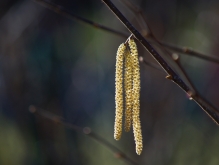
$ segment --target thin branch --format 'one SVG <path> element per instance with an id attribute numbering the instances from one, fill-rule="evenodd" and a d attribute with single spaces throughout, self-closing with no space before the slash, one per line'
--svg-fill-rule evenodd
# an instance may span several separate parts
<path id="1" fill-rule="evenodd" d="M 128 34 L 112 29 L 102 25 L 98 23 L 96 23 L 87 19 L 76 15 L 60 6 L 53 4 L 53 3 L 42 0 L 34 0 L 32 1 L 36 2 L 44 7 L 53 11 L 63 16 L 72 20 L 78 21 L 89 25 L 102 30 L 109 32 L 122 37 L 128 37 Z"/>
<path id="2" fill-rule="evenodd" d="M 130 1 L 128 0 L 119 0 L 121 1 L 134 13 L 135 13 L 139 16 L 140 20 L 137 19 L 139 23 L 143 28 L 143 36 L 147 38 L 149 41 L 149 43 L 153 43 L 153 42 L 155 38 L 155 44 L 157 44 L 161 45 L 166 48 L 168 48 L 168 49 L 176 52 L 185 54 L 186 55 L 190 55 L 199 58 L 209 61 L 219 64 L 219 60 L 218 58 L 203 54 L 199 52 L 195 51 L 190 48 L 186 47 L 183 47 L 183 48 L 175 46 L 175 45 L 160 41 L 157 40 L 154 36 L 149 25 L 148 24 L 144 14 L 143 15 L 143 11 Z M 144 23 L 146 24 L 142 24 L 142 20 Z"/>
<path id="3" fill-rule="evenodd" d="M 172 56 L 172 58 L 180 69 L 183 74 L 188 82 L 192 89 L 195 93 L 193 94 L 197 95 L 198 92 L 195 86 L 192 82 L 185 70 L 182 66 L 180 60 L 180 56 L 179 58 L 178 54 L 173 53 Z"/>
<path id="4" fill-rule="evenodd" d="M 34 0 L 32 1 L 36 2 L 44 7 L 53 11 L 63 16 L 72 20 L 78 21 L 89 25 L 101 30 L 117 35 L 121 37 L 126 38 L 130 35 L 107 27 L 98 23 L 94 22 L 82 17 L 76 15 L 60 6 L 53 4 L 53 3 L 42 0 Z M 161 45 L 165 47 L 176 52 L 185 54 L 197 57 L 198 58 L 213 62 L 219 64 L 219 60 L 218 58 L 203 54 L 188 48 L 187 47 L 181 48 L 168 43 L 162 42 L 160 42 Z M 140 15 L 142 15 L 142 20 L 144 16 L 142 12 L 140 10 Z M 149 40 L 150 43 L 154 43 L 153 41 Z M 135 8 L 131 10 L 136 10 Z M 149 32 L 148 35 L 150 36 Z M 156 42 L 155 43 L 156 45 Z"/>
<path id="5" fill-rule="evenodd" d="M 200 102 L 208 106 L 212 107 L 213 110 L 217 112 L 218 110 L 206 99 L 200 94 L 195 86 L 192 82 L 185 70 L 182 66 L 180 62 L 180 60 L 178 54 L 173 53 L 172 55 L 168 50 L 167 51 L 160 41 L 159 42 L 153 34 L 151 30 L 146 21 L 146 19 L 144 19 L 145 22 L 148 30 L 147 32 L 148 36 L 146 37 L 150 37 L 155 43 L 156 41 L 158 46 L 159 45 L 165 53 L 172 57 L 172 58 L 175 62 L 180 70 L 192 89 L 192 90 L 188 92 L 189 94 L 189 96 L 195 95 L 199 101 Z M 135 10 L 136 10 L 136 12 L 140 12 L 140 14 L 143 20 L 144 17 L 141 10 L 139 9 L 137 10 L 137 7 L 133 7 L 130 9 Z M 131 3 L 127 3 L 129 1 L 125 0 L 121 0 L 124 2 L 126 2 L 129 7 L 130 7 Z M 190 99 L 192 99 L 191 96 Z"/>
<path id="6" fill-rule="evenodd" d="M 163 71 L 159 66 L 154 63 L 150 63 L 145 60 L 143 56 L 139 56 L 139 61 L 145 64 L 146 65 L 147 65 L 161 72 L 163 72 Z"/>
<path id="7" fill-rule="evenodd" d="M 140 9 L 142 8 L 137 7 L 135 4 L 128 0 L 120 0 L 128 9 L 137 15 L 137 19 L 136 19 L 143 30 L 142 32 L 141 30 L 142 35 L 147 38 L 148 38 L 148 40 L 151 35 L 151 30 L 147 23 L 147 22 L 142 10 Z"/>
<path id="8" fill-rule="evenodd" d="M 199 98 L 198 96 L 191 94 L 191 90 L 190 89 L 184 82 L 174 71 L 167 63 L 158 53 L 149 43 L 134 27 L 124 16 L 115 6 L 110 0 L 103 0 L 103 1 L 109 8 L 118 18 L 124 25 L 135 37 L 145 48 L 160 65 L 168 75 L 167 78 L 174 82 L 176 84 L 185 92 L 189 95 L 191 99 L 192 99 L 209 115 L 213 121 L 215 121 L 218 125 L 219 123 L 219 114 L 218 110 L 213 107 L 212 105 L 208 104 Z"/>
<path id="9" fill-rule="evenodd" d="M 218 58 L 207 55 L 201 53 L 191 49 L 192 48 L 185 47 L 181 48 L 174 45 L 168 43 L 160 42 L 163 46 L 171 50 L 176 52 L 181 53 L 188 55 L 189 55 L 200 58 L 206 60 L 219 64 L 219 60 Z"/>
<path id="10" fill-rule="evenodd" d="M 173 55 L 172 57 L 173 59 L 176 63 L 180 69 L 183 73 L 183 74 L 190 85 L 193 91 L 190 92 L 190 95 L 195 95 L 199 101 L 200 102 L 201 102 L 206 105 L 208 105 L 213 109 L 215 110 L 213 111 L 218 111 L 216 107 L 213 106 L 215 105 L 213 105 L 199 93 L 197 89 L 189 77 L 185 70 L 182 66 L 178 55 L 174 54 Z"/>
<path id="11" fill-rule="evenodd" d="M 86 135 L 92 139 L 96 141 L 100 144 L 104 146 L 112 152 L 116 158 L 121 159 L 129 164 L 134 165 L 138 165 L 138 163 L 137 163 L 130 158 L 123 152 L 115 146 L 108 141 L 103 138 L 96 133 L 91 130 L 91 128 L 87 127 L 85 127 L 83 128 L 73 124 L 68 123 L 63 120 L 65 119 L 61 117 L 49 112 L 31 105 L 29 108 L 29 111 L 34 114 L 40 116 L 57 124 L 63 125 L 65 127 L 69 129 Z"/>
<path id="12" fill-rule="evenodd" d="M 58 6 L 48 2 L 46 2 L 43 0 L 35 0 L 35 2 L 37 2 L 43 6 L 61 15 L 70 19 L 76 20 L 90 25 L 103 30 L 113 33 L 122 37 L 128 37 L 128 35 L 123 33 L 104 26 L 91 21 L 81 17 L 77 16 L 62 8 Z M 219 60 L 213 57 L 210 57 L 191 50 L 189 49 L 184 48 L 180 48 L 161 42 L 163 45 L 163 46 L 167 47 L 172 50 L 179 51 L 177 52 L 185 53 L 207 60 L 217 63 L 219 63 Z M 201 106 L 204 111 L 210 116 L 211 116 L 216 123 L 218 123 L 219 119 L 218 118 L 218 112 L 215 108 L 211 108 L 209 109 L 205 106 L 212 107 L 214 106 L 205 105 L 206 101 L 202 104 L 202 102 L 197 96 L 193 96 L 194 101 Z M 178 77 L 172 69 L 168 67 L 166 67 L 165 71 L 174 78 L 173 81 L 180 86 L 183 90 L 189 94 L 191 94 L 190 90 L 189 89 L 185 83 L 180 79 L 178 79 Z M 166 63 L 164 60 L 160 60 L 159 55 L 156 51 L 153 53 L 155 58 L 156 57 L 160 65 L 163 66 L 162 64 L 166 65 Z M 137 39 L 143 39 L 142 42 L 143 42 L 147 41 L 141 36 L 141 37 Z M 154 50 L 155 49 L 150 49 L 149 52 L 153 52 Z M 215 109 L 215 111 L 211 112 L 213 111 L 210 109 Z M 149 63 L 148 62 L 147 63 L 144 59 L 145 64 Z M 133 30 L 137 32 L 136 28 L 135 30 L 134 28 Z M 148 45 L 151 47 L 149 43 L 147 42 Z M 139 31 L 138 34 L 140 35 Z M 176 75 L 176 77 L 173 76 Z M 165 63 L 162 62 L 164 61 Z"/>

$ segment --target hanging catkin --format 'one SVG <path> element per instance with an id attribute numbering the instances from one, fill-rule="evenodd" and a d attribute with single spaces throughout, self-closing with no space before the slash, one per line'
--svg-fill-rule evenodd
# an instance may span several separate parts
<path id="1" fill-rule="evenodd" d="M 128 132 L 130 131 L 132 120 L 132 103 L 133 105 L 132 98 L 132 91 L 133 85 L 132 87 L 133 79 L 133 73 L 132 58 L 130 52 L 131 51 L 127 51 L 127 53 L 125 55 L 125 68 L 124 77 L 125 93 L 125 101 L 126 99 L 125 106 L 125 131 Z"/>
<path id="2" fill-rule="evenodd" d="M 128 42 L 130 49 L 132 59 L 133 75 L 133 85 L 132 96 L 133 108 L 132 115 L 133 129 L 136 146 L 136 152 L 139 156 L 141 154 L 143 147 L 142 134 L 141 130 L 140 115 L 140 105 L 139 101 L 140 97 L 140 70 L 138 58 L 138 53 L 137 46 L 134 40 L 130 38 Z"/>
<path id="3" fill-rule="evenodd" d="M 116 67 L 115 84 L 115 97 L 116 111 L 115 116 L 114 133 L 114 139 L 118 140 L 121 138 L 122 132 L 122 125 L 123 107 L 123 64 L 124 54 L 126 50 L 126 48 L 125 44 L 121 44 L 118 49 L 116 59 Z"/>
<path id="4" fill-rule="evenodd" d="M 129 38 L 128 41 L 128 46 L 124 44 L 121 44 L 118 49 L 116 59 L 116 64 L 115 87 L 115 98 L 116 110 L 115 117 L 114 134 L 114 138 L 117 140 L 121 139 L 122 131 L 123 105 L 123 62 L 125 58 L 124 79 L 125 101 L 125 131 L 129 131 L 131 127 L 132 124 L 133 128 L 134 136 L 136 147 L 136 152 L 139 156 L 141 154 L 143 146 L 142 137 L 140 118 L 140 99 L 139 101 L 140 95 L 140 70 L 138 58 L 138 53 L 137 46 L 134 40 L 135 39 Z M 128 48 L 129 45 L 129 50 Z"/>

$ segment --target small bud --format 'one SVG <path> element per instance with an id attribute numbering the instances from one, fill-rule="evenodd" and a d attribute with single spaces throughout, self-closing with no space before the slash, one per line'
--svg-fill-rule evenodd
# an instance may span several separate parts
<path id="1" fill-rule="evenodd" d="M 193 100 L 194 94 L 195 96 L 194 92 L 190 91 L 188 91 L 187 94 L 189 98 L 189 100 Z"/>
<path id="2" fill-rule="evenodd" d="M 164 78 L 171 80 L 172 80 L 172 76 L 170 75 L 168 75 Z"/>
<path id="3" fill-rule="evenodd" d="M 179 59 L 179 55 L 175 53 L 172 54 L 172 58 L 174 61 L 178 61 Z"/>

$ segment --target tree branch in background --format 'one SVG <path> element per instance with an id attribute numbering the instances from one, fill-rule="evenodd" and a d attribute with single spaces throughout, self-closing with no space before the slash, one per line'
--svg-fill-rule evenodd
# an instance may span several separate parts
<path id="1" fill-rule="evenodd" d="M 96 133 L 91 130 L 91 128 L 87 127 L 82 128 L 82 127 L 65 122 L 63 118 L 54 114 L 44 110 L 31 105 L 29 108 L 29 111 L 34 114 L 40 116 L 57 124 L 63 125 L 65 127 L 73 131 L 75 131 L 86 135 L 92 139 L 96 141 L 100 144 L 104 146 L 113 153 L 116 158 L 121 159 L 131 165 L 138 165 L 138 163 L 137 163 L 130 158 L 123 152 L 115 146 L 100 136 Z"/>
<path id="2" fill-rule="evenodd" d="M 103 0 L 103 1 L 109 8 L 125 26 L 135 37 L 145 48 L 160 65 L 168 75 L 166 78 L 169 79 L 179 86 L 180 88 L 190 96 L 190 99 L 194 100 L 212 119 L 214 121 L 218 124 L 219 124 L 219 111 L 212 106 L 211 104 L 208 104 L 208 102 L 204 102 L 202 98 L 192 92 L 192 91 L 184 82 L 175 72 L 166 62 L 158 53 L 149 43 L 134 27 L 124 16 L 116 7 L 110 0 Z"/>
<path id="3" fill-rule="evenodd" d="M 95 26 L 93 27 L 106 31 L 110 33 L 112 33 L 119 36 L 127 38 L 128 36 L 128 34 L 109 28 L 98 23 L 96 23 L 87 19 L 76 15 L 67 10 L 60 6 L 54 4 L 50 2 L 47 2 L 43 0 L 34 0 L 32 1 L 36 2 L 44 7 L 53 11 L 63 16 L 72 20 L 73 20 L 87 24 L 91 26 Z"/>
<path id="4" fill-rule="evenodd" d="M 119 36 L 124 38 L 128 38 L 129 34 L 124 33 L 107 27 L 98 23 L 97 23 L 76 15 L 62 7 L 54 4 L 53 3 L 42 0 L 34 0 L 32 1 L 36 2 L 44 7 L 53 11 L 63 16 L 72 20 L 78 21 L 89 25 L 94 27 L 108 32 Z M 193 50 L 187 47 L 181 48 L 168 43 L 162 42 L 160 42 L 161 45 L 171 50 L 176 52 L 185 54 L 189 55 L 205 60 L 213 62 L 217 64 L 219 64 L 219 59 L 215 57 L 203 54 Z M 144 17 L 143 12 L 142 13 L 140 9 L 140 14 L 145 21 Z M 129 8 L 133 11 L 138 9 L 135 7 Z M 149 42 L 152 44 L 156 44 L 156 42 L 154 43 L 152 39 L 151 41 L 149 38 Z"/>
<path id="5" fill-rule="evenodd" d="M 157 44 L 161 45 L 166 48 L 175 52 L 181 53 L 189 55 L 209 61 L 219 64 L 219 60 L 218 58 L 203 54 L 193 50 L 191 48 L 185 47 L 181 48 L 171 44 L 160 41 L 157 40 L 154 36 L 148 23 L 142 10 L 130 1 L 128 0 L 120 0 L 121 2 L 125 4 L 126 8 L 127 6 L 129 10 L 130 10 L 137 15 L 138 15 L 137 20 L 139 24 L 142 28 L 143 29 L 142 33 L 144 37 L 145 37 L 150 41 L 153 43 L 154 39 L 155 40 L 155 44 Z M 152 41 L 150 40 L 152 39 Z"/>

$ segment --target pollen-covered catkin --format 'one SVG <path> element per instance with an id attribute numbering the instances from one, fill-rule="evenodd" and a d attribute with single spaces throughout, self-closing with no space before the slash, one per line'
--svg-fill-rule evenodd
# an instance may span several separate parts
<path id="1" fill-rule="evenodd" d="M 122 125 L 123 107 L 123 64 L 124 54 L 126 50 L 126 48 L 125 44 L 121 44 L 118 49 L 116 59 L 116 67 L 115 84 L 115 101 L 116 109 L 115 116 L 114 133 L 114 138 L 115 140 L 119 140 L 122 134 Z"/>
<path id="2" fill-rule="evenodd" d="M 132 98 L 132 83 L 133 75 L 132 58 L 130 52 L 131 51 L 127 51 L 127 53 L 125 55 L 125 68 L 124 77 L 125 93 L 125 131 L 128 132 L 130 131 L 132 120 L 132 103 L 133 105 Z"/>
<path id="3" fill-rule="evenodd" d="M 136 152 L 139 156 L 141 154 L 143 147 L 142 134 L 141 130 L 140 115 L 140 94 L 140 70 L 138 58 L 138 53 L 137 46 L 134 40 L 132 39 L 131 38 L 128 42 L 130 49 L 132 59 L 133 75 L 133 87 L 132 94 L 133 108 L 132 115 L 133 129 L 136 146 Z"/>

